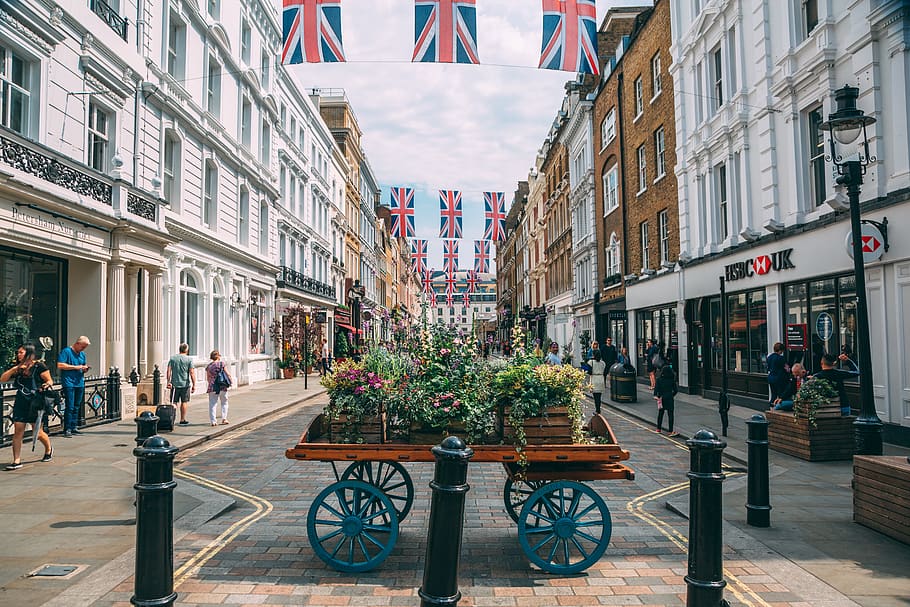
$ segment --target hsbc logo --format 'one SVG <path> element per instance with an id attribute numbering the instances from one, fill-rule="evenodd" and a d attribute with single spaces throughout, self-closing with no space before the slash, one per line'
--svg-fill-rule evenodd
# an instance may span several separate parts
<path id="1" fill-rule="evenodd" d="M 732 281 L 752 277 L 756 275 L 763 276 L 773 271 L 779 271 L 796 268 L 790 258 L 793 248 L 772 253 L 771 255 L 763 255 L 743 261 L 733 263 L 725 266 L 725 277 L 727 281 Z"/>

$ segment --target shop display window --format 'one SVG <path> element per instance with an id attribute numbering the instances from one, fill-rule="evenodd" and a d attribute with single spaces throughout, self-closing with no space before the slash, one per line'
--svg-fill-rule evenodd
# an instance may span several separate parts
<path id="1" fill-rule="evenodd" d="M 787 285 L 784 290 L 784 316 L 791 331 L 805 333 L 806 339 L 802 349 L 796 344 L 788 344 L 788 358 L 791 364 L 799 362 L 808 366 L 810 372 L 820 371 L 820 359 L 824 353 L 836 354 L 845 353 L 850 360 L 839 365 L 848 370 L 855 370 L 857 357 L 856 320 L 856 297 L 855 278 L 851 275 L 846 275 Z"/>
<path id="2" fill-rule="evenodd" d="M 733 372 L 754 374 L 766 372 L 765 362 L 768 350 L 767 327 L 767 310 L 764 290 L 760 289 L 743 293 L 728 295 L 728 321 L 727 325 L 729 349 L 728 369 Z"/>

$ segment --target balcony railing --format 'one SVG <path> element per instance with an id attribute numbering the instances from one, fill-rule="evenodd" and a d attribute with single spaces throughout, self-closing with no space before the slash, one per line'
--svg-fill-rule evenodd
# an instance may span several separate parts
<path id="1" fill-rule="evenodd" d="M 297 271 L 281 265 L 280 271 L 277 277 L 277 286 L 280 288 L 292 288 L 308 294 L 332 300 L 335 300 L 336 295 L 336 291 L 335 287 L 306 276 Z"/>
<path id="2" fill-rule="evenodd" d="M 91 0 L 91 10 L 97 15 L 114 31 L 126 42 L 127 39 L 128 22 L 126 18 L 122 17 L 110 6 L 103 0 Z"/>

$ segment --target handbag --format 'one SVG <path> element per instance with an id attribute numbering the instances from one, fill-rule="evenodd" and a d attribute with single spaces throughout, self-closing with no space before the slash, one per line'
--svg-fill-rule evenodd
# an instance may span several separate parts
<path id="1" fill-rule="evenodd" d="M 662 397 L 657 397 L 657 404 L 658 410 L 662 410 L 663 408 L 663 401 Z"/>

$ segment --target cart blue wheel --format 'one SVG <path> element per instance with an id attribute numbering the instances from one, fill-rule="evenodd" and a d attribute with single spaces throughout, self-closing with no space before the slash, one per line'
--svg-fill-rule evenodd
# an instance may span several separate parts
<path id="1" fill-rule="evenodd" d="M 583 571 L 599 560 L 608 546 L 612 530 L 612 524 L 609 510 L 603 499 L 592 489 L 585 484 L 573 481 L 556 481 L 539 488 L 526 500 L 519 516 L 518 535 L 521 547 L 531 562 L 546 572 L 557 574 L 571 574 Z"/>
<path id="2" fill-rule="evenodd" d="M 405 468 L 397 462 L 358 461 L 351 464 L 341 476 L 341 480 L 359 480 L 374 486 L 384 493 L 392 502 L 398 515 L 399 523 L 403 522 L 410 510 L 413 503 L 414 491 L 412 480 Z"/>
<path id="3" fill-rule="evenodd" d="M 507 477 L 503 491 L 503 497 L 506 510 L 511 519 L 517 523 L 519 519 L 520 510 L 523 505 L 531 494 L 539 488 L 548 483 L 546 481 L 532 480 L 524 480 L 514 481 Z"/>
<path id="4" fill-rule="evenodd" d="M 391 554 L 398 537 L 398 516 L 390 499 L 373 485 L 358 480 L 343 480 L 335 483 L 324 489 L 314 500 L 310 508 L 307 519 L 308 538 L 316 554 L 327 564 L 337 570 L 347 572 L 365 572 L 378 566 Z"/>

